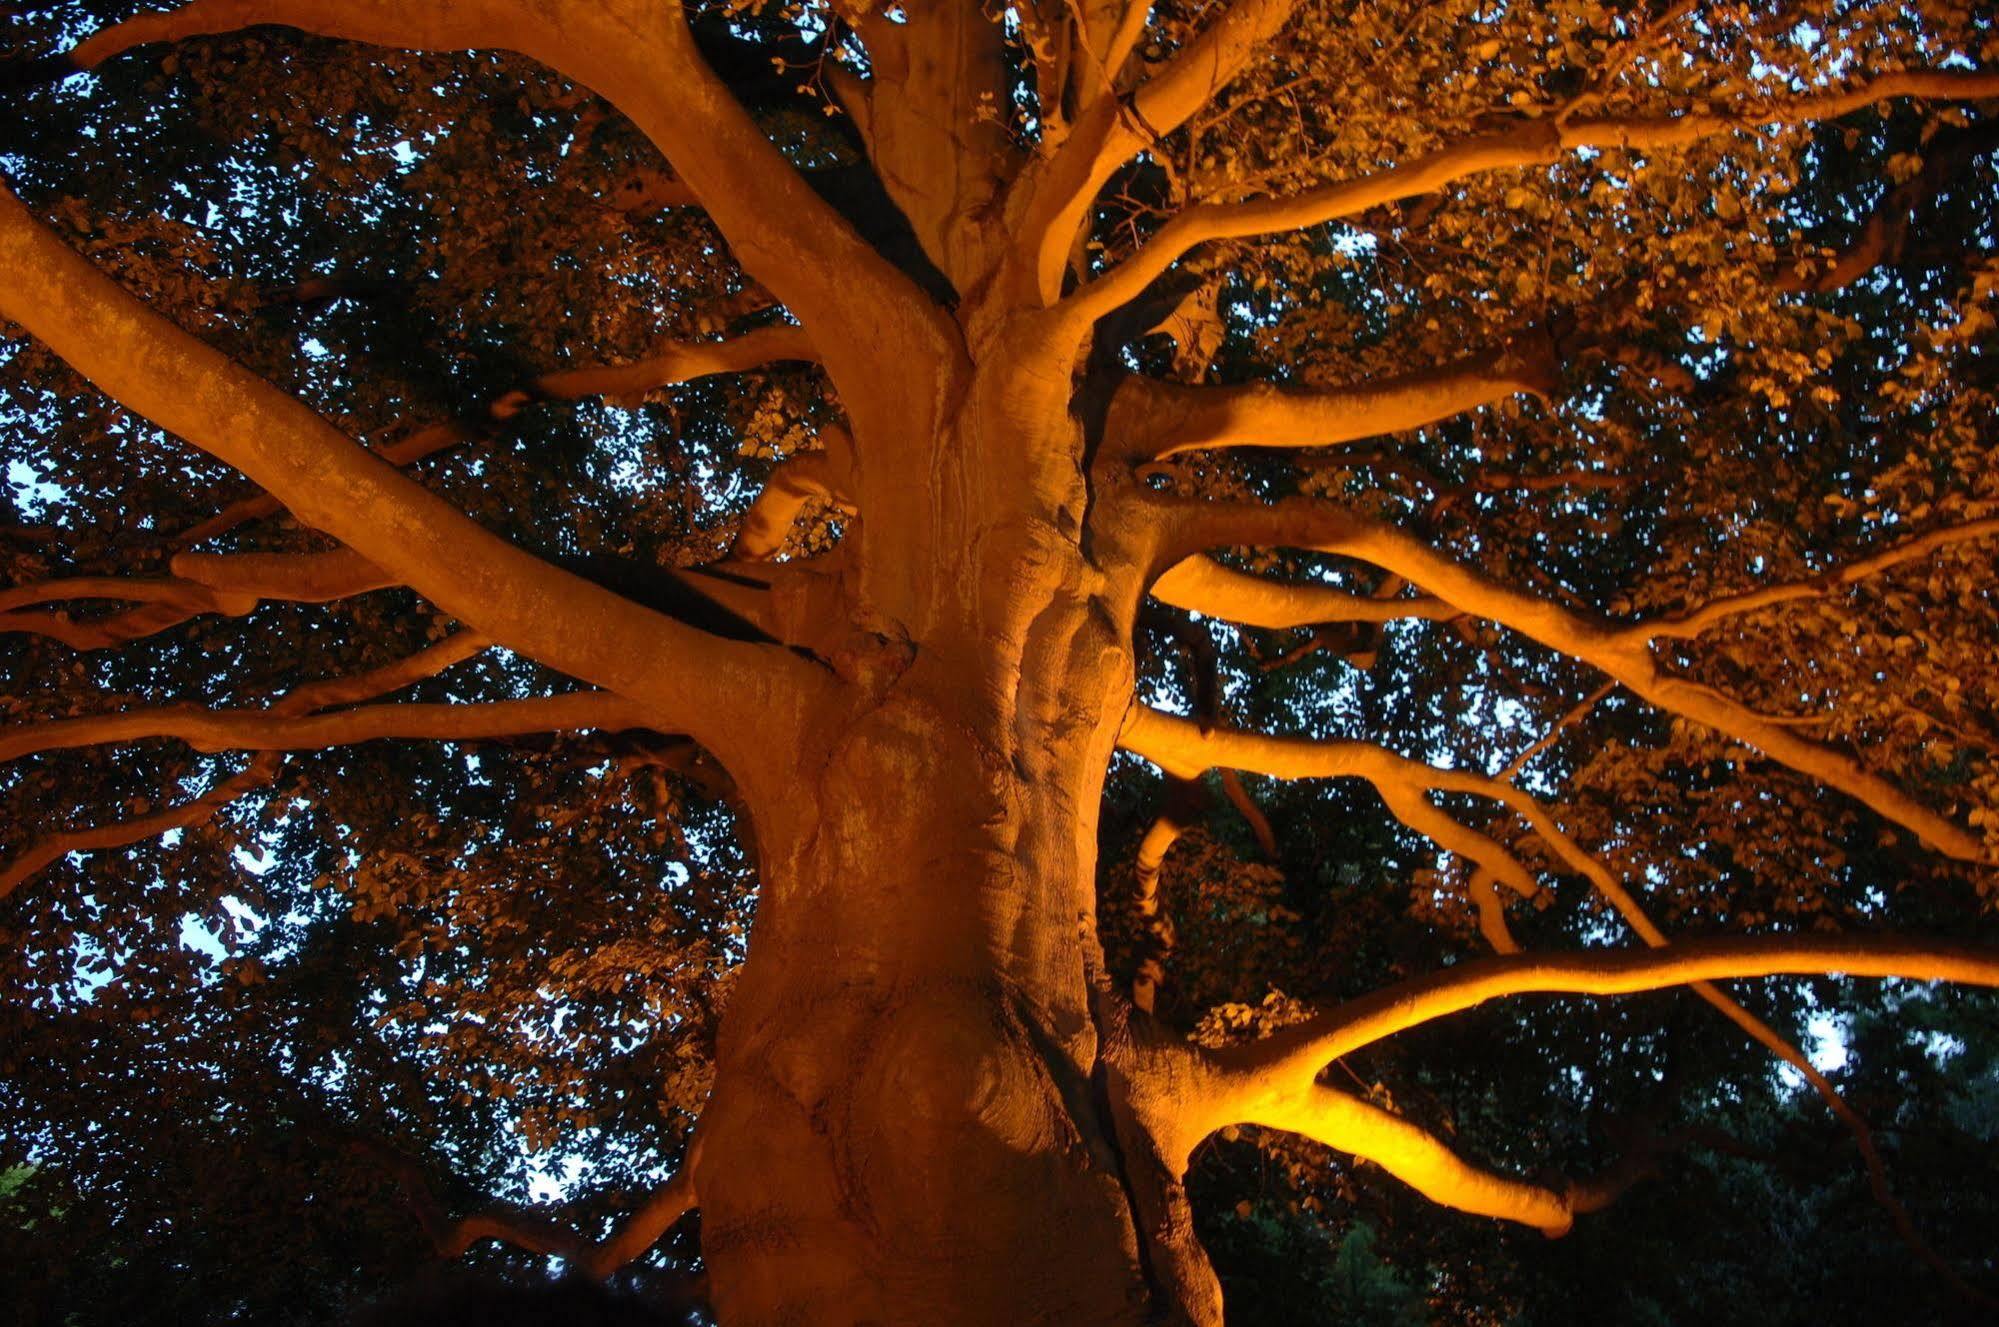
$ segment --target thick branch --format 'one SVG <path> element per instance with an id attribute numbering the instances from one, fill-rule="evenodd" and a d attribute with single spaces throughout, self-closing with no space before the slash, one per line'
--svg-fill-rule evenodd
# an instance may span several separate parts
<path id="1" fill-rule="evenodd" d="M 673 342 L 643 359 L 628 364 L 585 367 L 545 373 L 535 378 L 525 392 L 503 397 L 494 412 L 502 417 L 527 399 L 574 401 L 597 397 L 626 402 L 663 387 L 713 375 L 740 373 L 781 361 L 816 361 L 820 357 L 803 328 L 776 324 L 719 341 Z"/>
<path id="2" fill-rule="evenodd" d="M 1234 1123 L 1250 1123 L 1297 1133 L 1376 1164 L 1433 1201 L 1469 1213 L 1515 1221 L 1558 1237 L 1572 1226 L 1574 1211 L 1565 1195 L 1534 1184 L 1506 1177 L 1465 1162 L 1433 1135 L 1401 1117 L 1341 1091 L 1310 1082 L 1297 1090 L 1265 1094 L 1245 1099 L 1232 1113 L 1242 1117 Z"/>
<path id="3" fill-rule="evenodd" d="M 0 189 L 0 312 L 22 324 L 113 398 L 239 469 L 285 502 L 294 512 L 444 609 L 532 658 L 704 728 L 692 734 L 727 759 L 778 705 L 785 686 L 807 691 L 820 683 L 816 671 L 784 651 L 710 636 L 562 571 L 488 531 L 329 426 L 308 408 L 152 312 L 34 221 L 13 195 Z"/>
<path id="4" fill-rule="evenodd" d="M 1333 389 L 1296 389 L 1261 383 L 1233 386 L 1186 386 L 1132 376 L 1120 386 L 1112 417 L 1112 433 L 1134 458 L 1157 458 L 1202 448 L 1246 446 L 1319 447 L 1423 427 L 1522 393 L 1547 396 L 1558 381 L 1552 349 L 1542 342 L 1473 355 L 1434 369 Z"/>
<path id="5" fill-rule="evenodd" d="M 730 555 L 735 559 L 750 561 L 763 561 L 778 553 L 798 516 L 812 499 L 834 499 L 843 485 L 838 482 L 839 457 L 829 450 L 802 453 L 779 464 L 744 517 Z"/>
<path id="6" fill-rule="evenodd" d="M 1288 584 L 1226 567 L 1203 554 L 1175 563 L 1151 585 L 1150 596 L 1171 606 L 1240 625 L 1279 630 L 1330 623 L 1375 623 L 1414 618 L 1444 621 L 1463 616 L 1462 611 L 1436 598 L 1382 599 L 1357 594 L 1322 585 Z"/>

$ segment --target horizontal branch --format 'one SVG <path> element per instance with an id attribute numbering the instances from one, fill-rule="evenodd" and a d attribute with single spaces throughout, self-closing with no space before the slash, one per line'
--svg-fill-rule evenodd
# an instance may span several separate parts
<path id="1" fill-rule="evenodd" d="M 1442 366 L 1343 387 L 1318 389 L 1284 387 L 1266 383 L 1226 386 L 1189 386 L 1133 376 L 1121 383 L 1112 407 L 1110 430 L 1118 445 L 1135 459 L 1155 459 L 1187 451 L 1219 447 L 1323 447 L 1423 427 L 1522 393 L 1545 397 L 1554 391 L 1559 378 L 1552 349 L 1544 341 L 1475 354 Z"/>
<path id="2" fill-rule="evenodd" d="M 1316 1081 L 1326 1065 L 1377 1040 L 1496 998 L 1529 993 L 1615 995 L 1728 978 L 1827 974 L 1945 980 L 1999 987 L 1999 954 L 1895 939 L 1734 938 L 1658 949 L 1556 955 L 1516 954 L 1472 962 L 1375 992 L 1258 1042 L 1211 1049 L 1141 1037 L 1120 1054 L 1117 1068 L 1138 1116 L 1175 1173 L 1183 1173 L 1195 1146 L 1219 1128 L 1248 1123 L 1295 1132 L 1370 1160 L 1434 1200 L 1459 1209 L 1533 1225 L 1552 1235 L 1566 1231 L 1577 1213 L 1599 1209 L 1644 1173 L 1645 1166 L 1622 1166 L 1592 1182 L 1556 1189 L 1505 1177 L 1465 1162 L 1439 1140 L 1410 1122 Z"/>
<path id="3" fill-rule="evenodd" d="M 283 758 L 272 751 L 254 757 L 246 768 L 189 802 L 108 825 L 61 831 L 38 840 L 0 869 L 0 900 L 51 863 L 70 854 L 120 847 L 205 824 L 226 805 L 273 781 Z M 271 707 L 270 715 L 279 718 L 307 715 L 318 708 L 360 702 L 404 687 L 484 651 L 491 643 L 474 632 L 460 632 L 415 654 L 361 674 L 318 681 L 295 688 Z"/>
<path id="4" fill-rule="evenodd" d="M 617 731 L 650 726 L 641 707 L 609 692 L 584 693 L 484 703 L 419 703 L 380 705 L 310 715 L 282 714 L 274 710 L 211 710 L 193 706 L 174 706 L 43 722 L 0 729 L 0 763 L 51 750 L 165 738 L 178 739 L 205 753 L 233 750 L 274 751 L 316 749 L 388 738 L 463 741 L 552 732 Z"/>
<path id="5" fill-rule="evenodd" d="M 30 634 L 57 640 L 72 650 L 82 652 L 110 648 L 168 630 L 195 617 L 204 609 L 164 599 L 140 607 L 77 622 L 64 611 L 0 613 L 0 634 Z"/>
<path id="6" fill-rule="evenodd" d="M 528 388 L 504 395 L 493 411 L 502 419 L 530 399 L 573 401 L 599 397 L 620 401 L 632 401 L 660 388 L 714 375 L 739 373 L 785 361 L 816 361 L 820 357 L 802 327 L 778 324 L 721 340 L 674 342 L 648 356 L 628 364 L 581 367 L 544 373 L 534 378 Z"/>
<path id="7" fill-rule="evenodd" d="M 1141 708 L 1128 721 L 1119 743 L 1184 778 L 1203 762 L 1227 764 L 1278 777 L 1358 775 L 1371 781 L 1396 819 L 1474 865 L 1470 890 L 1483 935 L 1499 954 L 1519 954 L 1491 880 L 1496 876 L 1527 896 L 1537 889 L 1515 855 L 1432 806 L 1424 794 L 1433 790 L 1475 794 L 1498 800 L 1521 816 L 1566 865 L 1587 878 L 1649 948 L 1665 950 L 1671 943 L 1630 892 L 1557 824 L 1538 800 L 1503 779 L 1434 768 L 1362 744 L 1278 738 L 1211 728 Z M 1711 981 L 1692 981 L 1693 991 L 1803 1077 L 1855 1139 L 1867 1171 L 1871 1191 L 1906 1244 L 1956 1286 L 1964 1287 L 1956 1272 L 1928 1246 L 1893 1193 L 1869 1125 L 1800 1050 Z M 1439 1145 L 1412 1143 L 1416 1178 L 1403 1177 L 1429 1196 L 1463 1209 L 1544 1225 L 1549 1202 L 1573 1203 L 1575 1194 L 1558 1195 L 1464 1168 Z M 1260 1114 L 1255 1121 L 1290 1128 L 1352 1151 L 1361 1151 L 1309 1126 L 1315 1114 L 1306 1108 L 1304 1125 Z M 1305 1109 L 1302 1098 L 1279 1094 L 1296 1109 Z M 1308 1098 L 1317 1102 L 1319 1089 L 1304 1088 Z"/>
<path id="8" fill-rule="evenodd" d="M 801 328 L 779 325 L 716 341 L 669 342 L 639 361 L 623 365 L 594 366 L 549 372 L 499 394 L 481 409 L 465 417 L 424 426 L 374 450 L 374 454 L 396 467 L 405 467 L 459 445 L 490 436 L 494 427 L 518 414 L 529 403 L 538 400 L 578 401 L 601 395 L 627 402 L 660 388 L 712 375 L 742 372 L 782 360 L 809 360 L 816 357 Z M 275 514 L 283 505 L 266 492 L 233 501 L 218 514 L 180 534 L 178 541 L 183 547 L 198 544 L 250 521 Z"/>
<path id="9" fill-rule="evenodd" d="M 73 577 L 25 584 L 0 590 L 0 614 L 10 614 L 21 607 L 80 600 L 99 600 L 166 605 L 177 608 L 198 606 L 207 602 L 207 597 L 198 586 L 167 578 Z"/>
<path id="10" fill-rule="evenodd" d="M 1191 781 L 1210 768 L 1238 769 L 1280 779 L 1359 777 L 1374 786 L 1395 818 L 1450 851 L 1480 865 L 1523 896 L 1532 897 L 1539 889 L 1529 872 L 1503 846 L 1438 810 L 1427 798 L 1432 791 L 1480 794 L 1536 808 L 1527 794 L 1468 772 L 1440 769 L 1367 742 L 1278 737 L 1194 722 L 1140 705 L 1131 708 L 1117 745 L 1153 762 L 1172 777 Z"/>
<path id="11" fill-rule="evenodd" d="M 1132 300 L 1194 247 L 1209 241 L 1300 229 L 1359 214 L 1371 208 L 1437 190 L 1460 179 L 1500 170 L 1554 164 L 1565 152 L 1581 148 L 1656 151 L 1675 148 L 1724 133 L 1835 118 L 1881 101 L 1910 97 L 1946 100 L 1972 100 L 1999 96 L 1999 73 L 1960 71 L 1902 71 L 1876 76 L 1847 91 L 1779 100 L 1720 113 L 1694 113 L 1655 117 L 1546 117 L 1450 144 L 1395 167 L 1281 198 L 1231 204 L 1197 204 L 1174 216 L 1132 256 L 1064 301 L 1075 317 L 1090 322 Z"/>

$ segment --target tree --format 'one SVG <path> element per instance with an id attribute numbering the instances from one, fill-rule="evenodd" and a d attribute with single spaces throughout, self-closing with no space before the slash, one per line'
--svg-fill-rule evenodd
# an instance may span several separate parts
<path id="1" fill-rule="evenodd" d="M 377 1274 L 498 1240 L 605 1276 L 643 1256 L 694 1206 L 720 1322 L 1220 1322 L 1223 1298 L 1184 1186 L 1197 1149 L 1311 1144 L 1365 1160 L 1435 1204 L 1559 1235 L 1698 1138 L 1654 1120 L 1536 1154 L 1487 1094 L 1495 1132 L 1457 1141 L 1436 1065 L 1407 1073 L 1430 1097 L 1399 1109 L 1368 1057 L 1496 1000 L 1490 1039 L 1542 1048 L 1542 1078 L 1639 1113 L 1681 1005 L 1520 1002 L 1688 987 L 1831 1106 L 1905 1240 L 1961 1280 L 1899 1204 L 1868 1122 L 1794 1043 L 1809 985 L 1723 989 L 1724 980 L 1833 974 L 1999 985 L 1984 909 L 1999 843 L 1993 211 L 1999 35 L 1980 6 L 1154 4 L 694 6 L 628 0 L 194 0 L 169 8 L 55 3 L 18 15 L 0 210 L 0 313 L 20 330 L 5 350 L 11 707 L 7 1093 L 27 1162 L 108 1212 L 86 1293 L 174 1284 L 191 1228 L 234 1221 L 261 1248 L 288 1203 L 314 1215 L 297 1259 L 239 1259 L 190 1311 L 267 1303 L 271 1281 Z M 521 1176 L 522 1138 L 606 1178 L 566 1217 L 478 1204 L 473 1176 Z M 1354 1228 L 1327 1244 L 1348 1310 L 1405 1313 L 1414 1291 Z M 1752 1062 L 1704 1030 L 1685 1114 Z M 178 943 L 191 913 L 232 938 L 219 965 Z"/>

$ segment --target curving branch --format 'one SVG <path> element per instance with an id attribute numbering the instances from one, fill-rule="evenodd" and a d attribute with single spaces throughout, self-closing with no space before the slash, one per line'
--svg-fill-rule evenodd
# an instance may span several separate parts
<path id="1" fill-rule="evenodd" d="M 691 1145 L 678 1170 L 605 1238 L 593 1242 L 548 1213 L 496 1203 L 457 1218 L 450 1216 L 424 1168 L 415 1158 L 373 1139 L 349 1135 L 343 1140 L 350 1149 L 364 1154 L 395 1181 L 436 1254 L 443 1259 L 458 1259 L 482 1241 L 493 1240 L 544 1256 L 561 1257 L 575 1272 L 600 1281 L 640 1258 L 660 1241 L 681 1218 L 698 1206 L 694 1177 L 699 1138 Z"/>
<path id="2" fill-rule="evenodd" d="M 584 1274 L 600 1280 L 644 1255 L 659 1242 L 684 1215 L 700 1206 L 694 1178 L 700 1146 L 698 1136 L 672 1179 L 655 1191 L 625 1222 L 574 1261 Z"/>
<path id="3" fill-rule="evenodd" d="M 1798 937 L 1741 937 L 1654 949 L 1565 954 L 1514 954 L 1473 961 L 1376 991 L 1258 1042 L 1212 1049 L 1136 1036 L 1115 1055 L 1118 1086 L 1173 1175 L 1183 1175 L 1194 1148 L 1217 1129 L 1247 1122 L 1297 1132 L 1376 1161 L 1435 1200 L 1466 1210 L 1516 1220 L 1559 1235 L 1578 1213 L 1601 1207 L 1638 1176 L 1615 1174 L 1559 1192 L 1470 1166 L 1417 1126 L 1317 1082 L 1324 1066 L 1375 1041 L 1494 999 L 1532 993 L 1604 996 L 1660 989 L 1700 981 L 1780 975 L 1895 977 L 1999 987 L 1999 953 L 1893 939 Z"/>
<path id="4" fill-rule="evenodd" d="M 1134 376 L 1121 383 L 1112 406 L 1111 433 L 1131 459 L 1156 459 L 1192 450 L 1223 447 L 1323 447 L 1423 427 L 1523 393 L 1545 398 L 1556 390 L 1559 379 L 1553 348 L 1543 339 L 1528 338 L 1514 345 L 1469 356 L 1448 364 L 1380 380 L 1327 389 L 1288 388 L 1266 383 L 1225 386 L 1190 386 Z"/>
<path id="5" fill-rule="evenodd" d="M 1495 171 L 1556 163 L 1565 152 L 1586 148 L 1652 152 L 1679 148 L 1719 134 L 1836 118 L 1882 101 L 1905 98 L 1973 100 L 1999 96 L 1999 72 L 1914 69 L 1881 74 L 1845 91 L 1775 100 L 1722 113 L 1703 112 L 1664 116 L 1548 116 L 1454 142 L 1394 167 L 1284 197 L 1232 204 L 1198 204 L 1178 213 L 1128 259 L 1067 298 L 1062 305 L 1080 322 L 1088 323 L 1133 300 L 1193 248 L 1208 241 L 1299 229 L 1352 216 L 1381 205 L 1437 190 L 1458 180 Z"/>
<path id="6" fill-rule="evenodd" d="M 1182 803 L 1188 800 L 1177 787 L 1168 790 L 1167 804 L 1142 835 L 1134 860 L 1137 911 L 1143 932 L 1141 957 L 1132 984 L 1132 1004 L 1147 1013 L 1154 1010 L 1158 989 L 1165 979 L 1165 967 L 1177 938 L 1171 919 L 1163 910 L 1159 891 L 1160 879 L 1167 855 L 1186 831 L 1188 816 Z"/>
<path id="7" fill-rule="evenodd" d="M 1296 0 L 1240 0 L 1223 8 L 1219 17 L 1128 96 L 1120 96 L 1108 82 L 1143 29 L 1147 7 L 1143 0 L 1134 0 L 1121 18 L 1096 80 L 1105 87 L 1086 86 L 1086 104 L 1069 137 L 1043 166 L 1022 176 L 1022 184 L 1030 193 L 1025 232 L 1034 283 L 1044 301 L 1052 303 L 1058 295 L 1071 248 L 1099 191 L 1124 164 L 1182 125 L 1204 107 L 1249 63 L 1258 49 L 1282 28 L 1296 8 Z"/>
<path id="8" fill-rule="evenodd" d="M 0 869 L 0 901 L 10 896 L 19 886 L 62 857 L 126 846 L 158 837 L 171 831 L 192 829 L 207 823 L 225 806 L 274 780 L 283 759 L 273 753 L 254 757 L 248 766 L 190 801 L 126 820 L 102 826 L 82 827 L 49 835 L 30 845 Z"/>
<path id="9" fill-rule="evenodd" d="M 1975 159 L 1999 145 L 1999 120 L 1985 120 L 1966 126 L 1946 126 L 1924 143 L 1921 168 L 1911 177 L 1887 193 L 1849 244 L 1816 260 L 1808 259 L 1794 263 L 1775 279 L 1778 289 L 1791 293 L 1824 293 L 1844 288 L 1882 265 L 1899 261 L 1910 248 L 1911 229 L 1919 213 L 1963 173 Z"/>
<path id="10" fill-rule="evenodd" d="M 1671 942 L 1622 883 L 1560 827 L 1538 800 L 1501 778 L 1491 779 L 1464 771 L 1440 770 L 1363 744 L 1275 738 L 1203 727 L 1141 707 L 1129 718 L 1119 743 L 1184 779 L 1200 761 L 1226 762 L 1279 778 L 1356 775 L 1372 782 L 1393 815 L 1408 827 L 1474 864 L 1469 890 L 1482 934 L 1498 954 L 1521 953 L 1505 921 L 1503 905 L 1492 885 L 1495 879 L 1530 897 L 1538 888 L 1514 855 L 1488 837 L 1465 827 L 1430 804 L 1425 794 L 1431 791 L 1470 793 L 1497 800 L 1522 817 L 1568 867 L 1586 878 L 1648 948 L 1667 949 Z M 1955 1271 L 1922 1239 L 1907 1211 L 1893 1193 L 1870 1126 L 1796 1046 L 1710 981 L 1693 981 L 1690 986 L 1699 997 L 1802 1076 L 1853 1137 L 1865 1165 L 1871 1191 L 1904 1242 L 1962 1293 L 1972 1293 Z"/>
<path id="11" fill-rule="evenodd" d="M 66 612 L 0 613 L 0 634 L 32 634 L 56 640 L 75 652 L 87 652 L 116 646 L 176 627 L 205 611 L 216 611 L 216 606 L 207 598 L 195 599 L 191 596 L 163 597 L 144 606 L 81 621 L 73 620 Z"/>
<path id="12" fill-rule="evenodd" d="M 1246 1095 L 1232 1113 L 1243 1116 L 1234 1123 L 1254 1124 L 1298 1134 L 1372 1162 L 1434 1202 L 1472 1214 L 1509 1220 L 1534 1227 L 1554 1238 L 1569 1231 L 1576 1211 L 1566 1193 L 1501 1175 L 1465 1161 L 1432 1134 L 1405 1119 L 1343 1091 L 1311 1082 L 1295 1090 Z"/>
<path id="13" fill-rule="evenodd" d="M 1490 838 L 1461 824 L 1428 801 L 1431 792 L 1475 793 L 1499 799 L 1525 814 L 1540 809 L 1526 793 L 1469 772 L 1439 769 L 1371 743 L 1276 737 L 1197 723 L 1140 705 L 1130 709 L 1117 745 L 1155 763 L 1172 778 L 1192 781 L 1211 768 L 1239 769 L 1281 779 L 1359 777 L 1373 785 L 1397 820 L 1446 849 L 1475 863 L 1526 898 L 1540 890 L 1532 876 L 1513 854 Z"/>
<path id="14" fill-rule="evenodd" d="M 1941 852 L 1964 861 L 1983 861 L 1984 848 L 1976 835 L 1929 808 L 1839 750 L 1814 742 L 1702 685 L 1664 672 L 1652 654 L 1645 625 L 1627 628 L 1499 582 L 1393 526 L 1321 502 L 1292 500 L 1264 505 L 1173 500 L 1147 495 L 1167 533 L 1161 552 L 1163 564 L 1200 549 L 1255 545 L 1287 545 L 1353 557 L 1400 575 L 1464 613 L 1497 622 L 1555 651 L 1586 662 L 1660 709 L 1703 724 L 1831 788 L 1846 793 L 1914 833 Z"/>
<path id="15" fill-rule="evenodd" d="M 1737 938 L 1649 950 L 1557 955 L 1515 954 L 1471 962 L 1376 992 L 1258 1042 L 1212 1050 L 1138 1035 L 1114 1058 L 1119 1087 L 1173 1175 L 1183 1175 L 1194 1148 L 1215 1130 L 1234 1124 L 1255 1124 L 1299 1133 L 1373 1161 L 1435 1201 L 1467 1211 L 1522 1222 L 1556 1235 L 1567 1230 L 1576 1214 L 1601 1208 L 1646 1172 L 1650 1158 L 1561 1190 L 1512 1179 L 1466 1163 L 1437 1139 L 1408 1121 L 1316 1081 L 1325 1065 L 1374 1041 L 1493 999 L 1528 993 L 1611 995 L 1733 977 L 1844 974 L 1948 980 L 1999 987 L 1999 954 L 1894 940 L 1798 938 Z"/>
<path id="16" fill-rule="evenodd" d="M 64 855 L 127 846 L 177 829 L 184 830 L 208 823 L 224 806 L 274 780 L 283 758 L 272 751 L 254 756 L 247 767 L 191 801 L 120 822 L 59 832 L 35 842 L 0 869 L 0 900 L 10 895 L 18 886 Z M 363 701 L 411 685 L 487 649 L 491 642 L 474 632 L 460 632 L 411 656 L 351 677 L 326 679 L 296 687 L 267 711 L 275 719 L 307 715 L 318 709 Z"/>
<path id="17" fill-rule="evenodd" d="M 553 566 L 485 529 L 328 425 L 308 408 L 150 310 L 33 219 L 12 193 L 0 188 L 0 312 L 22 324 L 113 398 L 242 471 L 287 504 L 295 513 L 445 610 L 531 658 L 685 720 L 693 735 L 724 758 L 755 759 L 758 733 L 786 715 L 788 705 L 828 684 L 815 667 L 784 650 L 705 633 Z"/>
<path id="18" fill-rule="evenodd" d="M 1999 952 L 1897 938 L 1803 936 L 1799 937 L 1735 937 L 1674 944 L 1664 948 L 1559 954 L 1533 953 L 1472 960 L 1436 974 L 1401 982 L 1350 1002 L 1257 1043 L 1211 1052 L 1242 1092 L 1254 1092 L 1260 1084 L 1311 1082 L 1328 1063 L 1384 1038 L 1495 999 L 1527 994 L 1606 996 L 1648 991 L 1706 981 L 1790 975 L 1896 978 L 1999 987 Z M 1224 1101 L 1218 1115 L 1229 1115 L 1235 1105 Z"/>
<path id="19" fill-rule="evenodd" d="M 850 486 L 842 462 L 852 446 L 844 431 L 835 428 L 828 449 L 794 455 L 778 465 L 742 520 L 730 557 L 751 562 L 766 560 L 778 553 L 796 520 L 810 502 L 817 499 L 839 502 Z"/>

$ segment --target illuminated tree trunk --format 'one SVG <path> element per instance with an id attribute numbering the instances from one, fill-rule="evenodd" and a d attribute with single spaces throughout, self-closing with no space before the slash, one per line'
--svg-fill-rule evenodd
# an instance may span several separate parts
<path id="1" fill-rule="evenodd" d="M 749 960 L 728 1011 L 715 1092 L 702 1123 L 703 1244 L 724 1322 L 1139 1322 L 1147 1305 L 1119 1164 L 1093 1074 L 1100 1043 L 1088 1009 L 1087 880 L 1053 875 L 1008 839 L 1050 799 L 992 768 L 995 751 L 916 698 L 898 698 L 843 739 L 812 804 L 822 817 L 773 856 Z M 1059 913 L 1040 900 L 1063 896 Z"/>
<path id="2" fill-rule="evenodd" d="M 802 757 L 790 795 L 764 794 L 756 828 L 766 878 L 748 959 L 726 1015 L 714 1094 L 701 1122 L 702 1240 L 725 1323 L 1122 1323 L 1218 1320 L 1218 1296 L 1202 1262 L 1191 1304 L 1148 1227 L 1158 1180 L 1146 1156 L 1125 1156 L 1112 1066 L 1118 1035 L 1103 981 L 1095 912 L 1096 817 L 1102 781 L 1130 695 L 1129 604 L 1111 600 L 1055 519 L 1008 519 L 990 506 L 948 521 L 919 578 L 935 633 L 907 650 L 908 666 L 873 700 L 828 724 L 823 747 Z M 958 455 L 1020 455 L 1025 449 L 967 444 Z"/>

